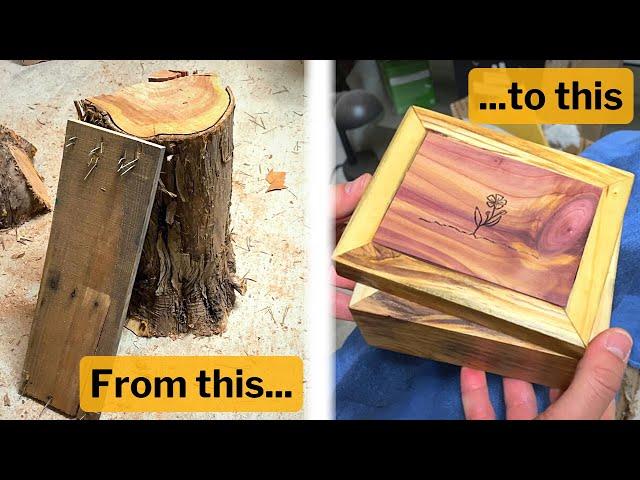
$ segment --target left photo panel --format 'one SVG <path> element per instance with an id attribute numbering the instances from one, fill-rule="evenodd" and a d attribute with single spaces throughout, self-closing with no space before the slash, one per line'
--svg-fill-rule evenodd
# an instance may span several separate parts
<path id="1" fill-rule="evenodd" d="M 302 419 L 305 406 L 306 332 L 304 286 L 308 276 L 305 155 L 305 71 L 304 61 L 66 61 L 0 60 L 0 273 L 0 419 Z"/>

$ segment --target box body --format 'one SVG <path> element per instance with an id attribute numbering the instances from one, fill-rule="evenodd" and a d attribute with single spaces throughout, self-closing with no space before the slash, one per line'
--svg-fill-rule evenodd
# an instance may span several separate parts
<path id="1" fill-rule="evenodd" d="M 361 284 L 356 284 L 349 308 L 366 342 L 372 346 L 401 353 L 472 368 L 507 377 L 514 378 L 554 388 L 566 388 L 572 380 L 579 359 L 537 345 L 463 319 L 454 317 Z M 612 258 L 597 321 L 592 332 L 592 338 L 609 327 L 620 243 L 620 238 Z"/>
<path id="2" fill-rule="evenodd" d="M 350 307 L 354 319 L 367 343 L 376 347 L 425 358 L 468 367 L 547 386 L 561 388 L 567 387 L 573 377 L 578 359 L 536 345 L 456 317 L 451 316 L 363 285 L 358 284 L 354 293 L 357 298 Z"/>

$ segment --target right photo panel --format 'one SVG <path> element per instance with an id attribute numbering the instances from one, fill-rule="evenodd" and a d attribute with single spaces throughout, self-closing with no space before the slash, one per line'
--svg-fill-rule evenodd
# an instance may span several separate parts
<path id="1" fill-rule="evenodd" d="M 334 225 L 332 287 L 335 309 L 335 411 L 337 419 L 515 419 L 640 419 L 640 351 L 633 343 L 640 335 L 637 313 L 640 309 L 640 194 L 633 180 L 640 168 L 640 122 L 634 102 L 640 61 L 632 60 L 336 60 L 334 116 L 336 133 L 336 159 L 332 174 Z"/>

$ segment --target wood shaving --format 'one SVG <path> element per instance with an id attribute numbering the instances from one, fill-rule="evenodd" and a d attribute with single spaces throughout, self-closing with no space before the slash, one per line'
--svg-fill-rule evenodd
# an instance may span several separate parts
<path id="1" fill-rule="evenodd" d="M 277 172 L 272 169 L 267 173 L 266 180 L 269 184 L 267 191 L 268 192 L 275 190 L 279 190 L 286 189 L 285 182 L 286 172 Z"/>

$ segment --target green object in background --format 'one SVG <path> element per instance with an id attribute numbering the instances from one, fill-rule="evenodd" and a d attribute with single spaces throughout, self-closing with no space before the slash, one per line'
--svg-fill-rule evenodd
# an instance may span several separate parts
<path id="1" fill-rule="evenodd" d="M 428 60 L 378 60 L 378 64 L 381 72 L 384 84 L 398 114 L 403 115 L 409 106 L 415 105 L 427 108 L 435 106 L 436 100 Z"/>

